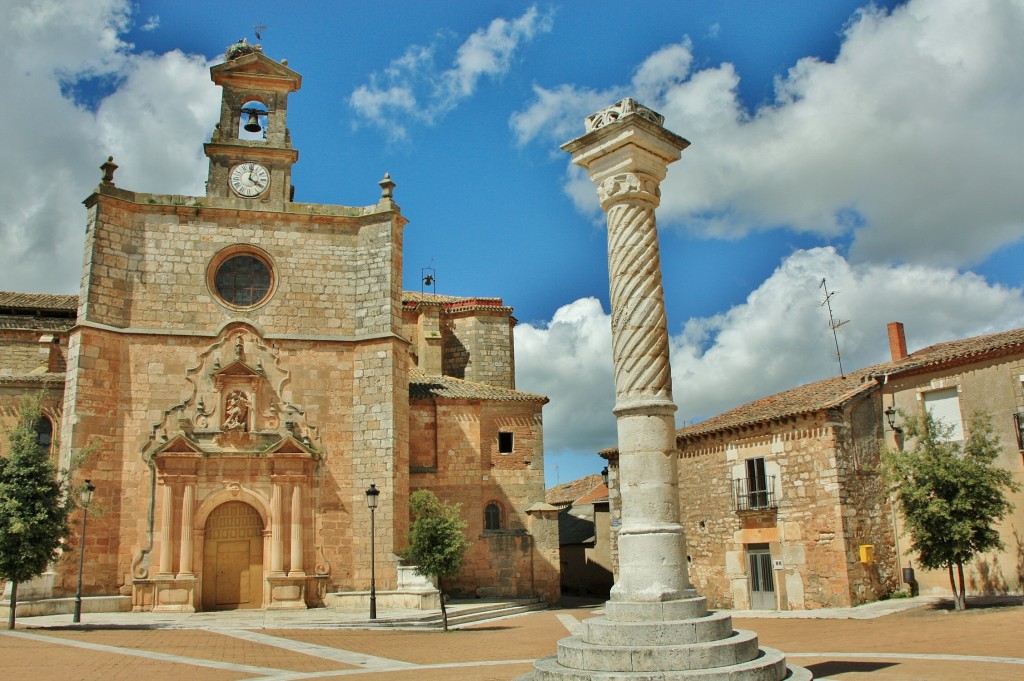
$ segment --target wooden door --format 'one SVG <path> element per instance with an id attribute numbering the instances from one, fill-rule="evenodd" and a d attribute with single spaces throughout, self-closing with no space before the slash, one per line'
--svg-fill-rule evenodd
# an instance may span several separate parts
<path id="1" fill-rule="evenodd" d="M 216 508 L 207 519 L 204 545 L 202 610 L 219 610 L 261 608 L 263 592 L 263 527 L 261 517 L 255 509 L 243 502 L 231 501 Z"/>

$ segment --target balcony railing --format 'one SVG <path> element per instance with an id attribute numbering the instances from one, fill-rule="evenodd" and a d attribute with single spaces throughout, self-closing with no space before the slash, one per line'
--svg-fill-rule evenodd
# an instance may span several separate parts
<path id="1" fill-rule="evenodd" d="M 733 480 L 733 487 L 736 511 L 767 510 L 776 509 L 774 475 L 760 478 L 745 478 Z"/>

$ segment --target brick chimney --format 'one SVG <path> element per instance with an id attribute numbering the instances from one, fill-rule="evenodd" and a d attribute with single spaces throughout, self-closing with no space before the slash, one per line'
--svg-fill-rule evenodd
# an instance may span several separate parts
<path id="1" fill-rule="evenodd" d="M 890 322 L 887 326 L 890 351 L 892 361 L 896 361 L 904 359 L 908 357 L 904 326 L 901 322 Z"/>

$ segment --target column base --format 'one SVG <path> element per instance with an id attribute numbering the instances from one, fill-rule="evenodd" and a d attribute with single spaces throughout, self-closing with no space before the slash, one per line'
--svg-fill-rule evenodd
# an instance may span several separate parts
<path id="1" fill-rule="evenodd" d="M 270 588 L 270 601 L 266 606 L 268 610 L 292 610 L 307 609 L 305 598 L 307 579 L 304 574 L 295 574 L 287 576 L 283 575 L 271 575 L 266 578 Z"/>
<path id="2" fill-rule="evenodd" d="M 756 632 L 734 630 L 729 613 L 707 612 L 705 598 L 695 597 L 662 603 L 609 602 L 606 616 L 589 619 L 583 622 L 585 633 L 558 641 L 556 655 L 537 660 L 532 673 L 520 677 L 515 681 L 563 681 L 649 679 L 657 678 L 662 681 L 784 681 L 810 681 L 814 675 L 802 667 L 787 665 L 784 653 L 770 648 L 759 648 Z"/>
<path id="3" fill-rule="evenodd" d="M 195 612 L 195 592 L 197 581 L 195 575 L 165 575 L 161 574 L 150 580 L 137 580 L 133 588 L 148 591 L 147 598 L 137 598 L 133 595 L 133 603 L 143 606 L 139 610 L 145 609 L 144 605 L 139 601 L 149 601 L 150 609 L 154 612 Z"/>

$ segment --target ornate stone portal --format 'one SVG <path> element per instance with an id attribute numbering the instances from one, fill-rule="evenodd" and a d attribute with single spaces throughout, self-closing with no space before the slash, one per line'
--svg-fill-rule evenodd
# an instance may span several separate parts
<path id="1" fill-rule="evenodd" d="M 663 128 L 663 117 L 629 98 L 587 118 L 585 135 L 562 146 L 576 164 L 586 169 L 596 186 L 602 209 L 607 213 L 609 264 L 622 517 L 619 533 L 619 574 L 604 616 L 585 621 L 585 634 L 560 640 L 556 655 L 536 661 L 534 672 L 520 680 L 647 679 L 753 680 L 812 679 L 811 673 L 801 667 L 788 667 L 782 652 L 759 648 L 755 632 L 733 630 L 730 615 L 707 612 L 706 602 L 689 584 L 683 529 L 679 519 L 674 413 L 667 331 L 655 218 L 660 199 L 659 183 L 690 142 Z"/>
<path id="2" fill-rule="evenodd" d="M 282 366 L 278 354 L 252 327 L 238 323 L 227 326 L 213 344 L 197 356 L 195 365 L 181 381 L 183 399 L 165 411 L 160 422 L 153 424 L 143 456 L 152 463 L 154 482 L 150 548 L 144 549 L 133 562 L 133 605 L 136 610 L 183 611 L 243 608 L 298 609 L 307 607 L 307 590 L 318 590 L 317 580 L 326 577 L 324 569 L 315 568 L 310 521 L 314 515 L 310 493 L 319 461 L 317 427 L 308 422 L 302 409 L 286 400 L 291 373 Z"/>

